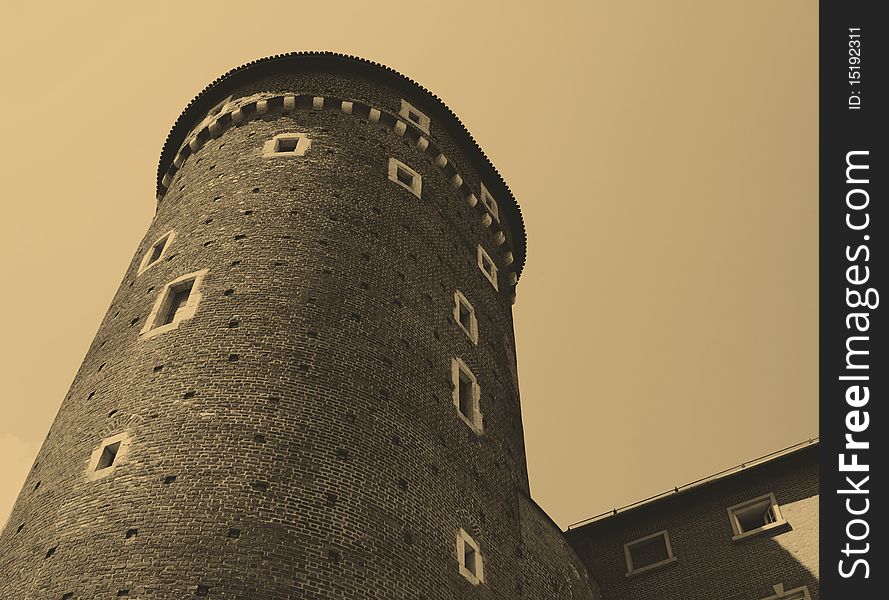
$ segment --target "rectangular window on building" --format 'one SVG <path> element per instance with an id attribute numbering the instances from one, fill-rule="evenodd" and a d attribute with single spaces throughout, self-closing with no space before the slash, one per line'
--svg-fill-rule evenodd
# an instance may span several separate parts
<path id="1" fill-rule="evenodd" d="M 156 241 L 150 247 L 143 257 L 138 270 L 137 275 L 139 275 L 152 266 L 160 261 L 166 254 L 175 236 L 175 231 L 169 231 L 162 236 Z"/>
<path id="2" fill-rule="evenodd" d="M 454 312 L 454 320 L 475 345 L 478 343 L 478 323 L 474 309 L 472 305 L 460 291 L 456 290 L 454 296 L 455 303 Z"/>
<path id="3" fill-rule="evenodd" d="M 498 284 L 498 271 L 496 266 L 488 254 L 481 245 L 478 245 L 477 255 L 479 268 L 495 289 L 499 289 Z"/>
<path id="4" fill-rule="evenodd" d="M 484 573 L 482 556 L 478 545 L 474 539 L 464 530 L 460 529 L 457 535 L 457 557 L 460 574 L 464 576 L 472 585 L 477 585 L 484 582 Z"/>
<path id="5" fill-rule="evenodd" d="M 624 545 L 624 549 L 627 567 L 627 577 L 675 562 L 668 532 L 664 530 L 630 542 Z"/>
<path id="6" fill-rule="evenodd" d="M 196 312 L 201 298 L 200 287 L 202 281 L 207 272 L 207 269 L 182 276 L 164 286 L 159 293 L 152 311 L 148 317 L 140 334 L 144 337 L 150 337 L 177 328 L 181 322 L 192 318 Z"/>
<path id="7" fill-rule="evenodd" d="M 86 475 L 87 481 L 92 481 L 106 477 L 115 471 L 122 462 L 127 453 L 130 439 L 128 433 L 124 432 L 106 438 L 93 450 L 87 468 Z"/>
<path id="8" fill-rule="evenodd" d="M 263 157 L 269 158 L 295 156 L 303 156 L 311 146 L 311 140 L 305 133 L 293 132 L 288 132 L 275 135 L 273 138 L 265 142 L 262 152 Z"/>
<path id="9" fill-rule="evenodd" d="M 453 402 L 461 419 L 477 433 L 481 433 L 483 420 L 480 408 L 480 389 L 475 376 L 466 364 L 461 359 L 454 357 L 452 361 Z"/>
<path id="10" fill-rule="evenodd" d="M 760 533 L 771 530 L 786 524 L 781 514 L 780 509 L 773 493 L 770 493 L 730 507 L 727 509 L 733 533 L 733 540 L 742 539 Z"/>
<path id="11" fill-rule="evenodd" d="M 493 197 L 482 182 L 480 189 L 480 199 L 482 203 L 491 214 L 495 221 L 499 222 L 499 209 L 497 204 Z"/>
<path id="12" fill-rule="evenodd" d="M 394 182 L 406 189 L 419 198 L 422 191 L 422 179 L 419 173 L 405 164 L 394 158 L 389 158 L 388 175 L 389 180 Z"/>
<path id="13" fill-rule="evenodd" d="M 430 119 L 421 111 L 406 101 L 402 99 L 400 108 L 399 115 L 412 123 L 422 131 L 428 134 L 430 127 Z"/>

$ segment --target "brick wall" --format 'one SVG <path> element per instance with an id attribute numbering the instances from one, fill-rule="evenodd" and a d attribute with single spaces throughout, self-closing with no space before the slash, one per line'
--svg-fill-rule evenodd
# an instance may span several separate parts
<path id="1" fill-rule="evenodd" d="M 594 522 L 568 532 L 568 539 L 601 587 L 605 600 L 691 600 L 722 599 L 757 600 L 774 596 L 774 585 L 783 584 L 785 591 L 807 586 L 812 600 L 818 600 L 818 463 L 817 444 L 715 481 Z M 772 492 L 788 525 L 751 537 L 735 541 L 726 508 Z M 675 561 L 628 577 L 623 544 L 663 530 L 668 530 Z"/>
<path id="2" fill-rule="evenodd" d="M 577 561 L 556 527 L 526 508 L 527 479 L 514 358 L 504 339 L 514 346 L 509 284 L 495 290 L 476 267 L 476 244 L 482 243 L 507 276 L 494 236 L 425 152 L 381 124 L 336 110 L 283 112 L 277 108 L 219 133 L 183 163 L 171 183 L 61 407 L 0 538 L 0 596 L 22 598 L 246 598 L 262 600 L 293 598 L 489 599 L 566 597 L 521 584 L 528 569 L 559 573 Z M 359 76 L 318 74 L 269 77 L 232 91 L 236 98 L 259 92 L 340 94 L 397 114 L 400 94 Z M 164 284 L 184 274 L 208 268 L 197 313 L 174 330 L 148 339 L 138 335 Z M 477 435 L 458 418 L 451 396 L 451 357 L 462 357 L 480 381 L 484 434 Z M 91 481 L 85 476 L 89 459 L 103 438 L 124 432 L 130 436 L 128 451 L 110 476 Z M 474 587 L 459 574 L 454 543 L 461 527 L 480 544 L 486 582 Z M 260 148 L 274 135 L 294 131 L 308 133 L 313 145 L 304 157 L 263 159 Z M 452 321 L 455 287 L 473 303 L 480 323 L 477 347 Z M 433 122 L 433 137 L 476 191 L 481 179 L 446 130 Z M 424 176 L 421 200 L 387 179 L 387 163 L 393 155 Z M 137 275 L 144 253 L 169 229 L 177 235 L 160 263 Z M 594 598 L 575 566 L 560 584 L 577 598 Z M 523 543 L 522 521 L 530 518 L 535 544 Z M 423 97 L 408 99 L 422 110 Z"/>

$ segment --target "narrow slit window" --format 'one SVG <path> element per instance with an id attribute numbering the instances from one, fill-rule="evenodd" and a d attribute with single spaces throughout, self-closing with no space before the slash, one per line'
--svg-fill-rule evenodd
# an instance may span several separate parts
<path id="1" fill-rule="evenodd" d="M 399 116 L 404 118 L 416 126 L 425 133 L 429 133 L 431 123 L 430 118 L 416 107 L 412 105 L 408 102 L 402 99 L 399 112 Z"/>
<path id="2" fill-rule="evenodd" d="M 457 535 L 457 557 L 460 574 L 464 576 L 472 585 L 477 585 L 484 582 L 484 576 L 483 561 L 479 546 L 473 538 L 464 530 L 460 529 Z"/>
<path id="3" fill-rule="evenodd" d="M 454 311 L 454 320 L 475 345 L 478 343 L 478 324 L 474 308 L 465 296 L 457 289 L 454 295 L 455 304 Z"/>
<path id="4" fill-rule="evenodd" d="M 389 158 L 388 178 L 402 187 L 408 190 L 416 196 L 421 198 L 422 184 L 422 179 L 419 173 L 405 164 L 394 158 Z"/>
<path id="5" fill-rule="evenodd" d="M 292 132 L 278 134 L 264 143 L 262 154 L 266 158 L 297 156 L 303 156 L 311 146 L 311 139 L 304 133 Z"/>
<path id="6" fill-rule="evenodd" d="M 495 221 L 499 222 L 499 209 L 495 200 L 482 182 L 480 190 L 480 198 L 482 203 L 492 216 Z"/>
<path id="7" fill-rule="evenodd" d="M 733 533 L 733 541 L 770 530 L 786 523 L 781 514 L 780 508 L 772 492 L 740 504 L 727 508 Z"/>
<path id="8" fill-rule="evenodd" d="M 483 428 L 483 422 L 480 410 L 480 389 L 475 376 L 466 364 L 461 359 L 454 357 L 452 363 L 453 401 L 459 417 L 477 433 L 481 433 Z"/>
<path id="9" fill-rule="evenodd" d="M 675 561 L 668 532 L 665 530 L 633 541 L 624 545 L 625 556 L 627 565 L 627 575 L 629 576 L 671 563 Z"/>
<path id="10" fill-rule="evenodd" d="M 139 275 L 152 266 L 158 263 L 166 254 L 175 236 L 174 231 L 169 231 L 152 244 L 143 257 L 138 270 Z"/>
<path id="11" fill-rule="evenodd" d="M 185 275 L 167 284 L 160 292 L 151 313 L 147 319 L 140 335 L 150 337 L 177 328 L 181 322 L 192 318 L 196 312 L 201 298 L 200 287 L 203 278 L 207 272 L 207 269 L 201 271 Z"/>
<path id="12" fill-rule="evenodd" d="M 480 244 L 478 247 L 478 264 L 479 268 L 495 289 L 499 289 L 498 284 L 498 271 L 496 266 L 491 258 Z"/>

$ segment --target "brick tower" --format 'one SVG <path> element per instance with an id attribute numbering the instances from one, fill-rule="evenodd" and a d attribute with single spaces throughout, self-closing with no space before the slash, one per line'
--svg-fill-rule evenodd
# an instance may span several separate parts
<path id="1" fill-rule="evenodd" d="M 0 597 L 46 599 L 142 598 L 317 599 L 595 599 L 599 593 L 557 528 L 529 497 L 516 372 L 511 304 L 526 252 L 520 209 L 502 179 L 455 115 L 429 91 L 388 68 L 357 58 L 327 53 L 298 53 L 263 59 L 230 71 L 199 94 L 176 121 L 160 156 L 156 215 L 138 249 L 25 482 L 0 539 Z"/>

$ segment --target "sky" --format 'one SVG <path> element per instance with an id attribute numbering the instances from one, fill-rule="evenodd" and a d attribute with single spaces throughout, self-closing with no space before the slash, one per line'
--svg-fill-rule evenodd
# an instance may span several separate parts
<path id="1" fill-rule="evenodd" d="M 3 523 L 153 213 L 157 156 L 172 124 L 190 100 L 213 79 L 244 62 L 288 51 L 331 50 L 379 61 L 414 79 L 444 100 L 469 129 L 508 183 L 522 208 L 528 235 L 528 257 L 514 310 L 524 427 L 532 495 L 561 527 L 818 435 L 817 398 L 817 201 L 817 3 L 806 0 L 551 1 L 546 3 L 484 2 L 267 3 L 254 7 L 217 1 L 15 5 L 0 23 L 0 56 L 7 116 L 1 122 L 0 166 L 4 185 L 0 309 L 5 317 L 0 336 L 0 519 Z"/>

